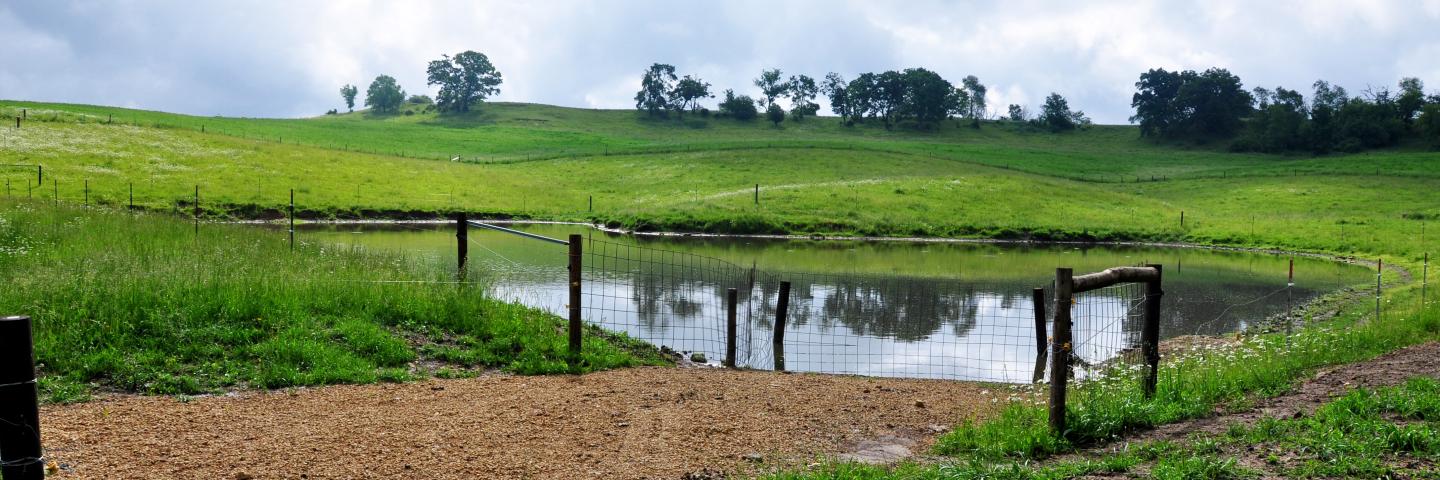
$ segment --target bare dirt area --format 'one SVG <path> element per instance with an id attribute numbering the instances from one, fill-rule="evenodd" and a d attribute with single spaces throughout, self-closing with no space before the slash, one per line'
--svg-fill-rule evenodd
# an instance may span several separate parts
<path id="1" fill-rule="evenodd" d="M 116 395 L 81 404 L 43 407 L 42 425 L 47 457 L 62 466 L 62 478 L 668 478 L 704 478 L 724 472 L 748 472 L 808 463 L 826 455 L 920 452 L 947 426 L 994 411 L 993 394 L 983 385 L 956 382 L 656 367 L 619 370 L 576 376 L 527 377 L 496 374 L 467 379 L 245 393 L 188 399 Z"/>

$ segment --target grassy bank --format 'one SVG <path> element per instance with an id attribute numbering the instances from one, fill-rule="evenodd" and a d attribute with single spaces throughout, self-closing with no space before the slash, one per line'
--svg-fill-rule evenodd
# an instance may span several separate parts
<path id="1" fill-rule="evenodd" d="M 588 334 L 581 362 L 571 367 L 566 360 L 566 340 L 559 319 L 543 312 L 487 298 L 479 284 L 455 284 L 453 267 L 431 260 L 344 250 L 301 243 L 292 253 L 283 237 L 247 227 L 205 224 L 196 232 L 192 223 L 171 216 L 0 201 L 0 272 L 7 280 L 0 311 L 33 316 L 42 392 L 53 401 L 77 400 L 98 389 L 164 394 L 196 394 L 238 387 L 280 388 L 292 386 L 403 380 L 417 376 L 497 368 L 525 374 L 585 371 L 657 362 L 642 344 L 609 335 Z"/>

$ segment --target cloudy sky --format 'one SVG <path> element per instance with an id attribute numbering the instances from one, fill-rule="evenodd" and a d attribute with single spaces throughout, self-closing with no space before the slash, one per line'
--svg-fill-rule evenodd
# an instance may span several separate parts
<path id="1" fill-rule="evenodd" d="M 1307 92 L 1318 77 L 1359 92 L 1369 86 L 1393 86 L 1401 76 L 1419 76 L 1434 91 L 1440 91 L 1440 0 L 1162 1 L 770 1 L 398 1 L 376 0 L 126 1 L 6 0 L 0 4 L 0 98 L 106 104 L 207 115 L 310 116 L 343 105 L 337 89 L 348 82 L 364 87 L 378 74 L 391 74 L 411 93 L 432 91 L 423 82 L 426 61 L 465 50 L 485 52 L 505 76 L 500 100 L 605 108 L 631 108 L 641 72 L 652 62 L 664 62 L 711 82 L 717 92 L 727 88 L 754 94 L 750 81 L 761 69 L 773 67 L 818 78 L 833 70 L 849 78 L 861 72 L 924 66 L 954 81 L 973 73 L 989 86 L 992 111 L 1014 102 L 1034 107 L 1050 91 L 1060 92 L 1100 123 L 1126 123 L 1135 78 L 1148 67 L 1199 69 L 1220 65 L 1241 76 L 1247 87 L 1280 85 Z"/>

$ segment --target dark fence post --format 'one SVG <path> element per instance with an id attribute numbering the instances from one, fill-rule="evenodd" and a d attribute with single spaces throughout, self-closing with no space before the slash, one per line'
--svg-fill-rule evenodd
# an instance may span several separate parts
<path id="1" fill-rule="evenodd" d="M 294 188 L 290 189 L 289 218 L 289 236 L 290 250 L 294 251 L 295 227 L 295 215 Z"/>
<path id="2" fill-rule="evenodd" d="M 572 361 L 579 361 L 582 341 L 581 300 L 582 291 L 581 287 L 582 249 L 582 236 L 578 234 L 572 234 L 568 236 L 569 252 L 568 256 L 569 282 L 569 350 Z"/>
<path id="3" fill-rule="evenodd" d="M 1037 354 L 1034 374 L 1032 382 L 1037 383 L 1043 380 L 1048 349 L 1046 326 L 1045 296 L 1043 288 L 1033 288 L 1033 305 L 1037 344 Z"/>
<path id="4" fill-rule="evenodd" d="M 1066 390 L 1070 371 L 1069 364 L 1072 338 L 1071 325 L 1071 312 L 1073 300 L 1073 270 L 1069 268 L 1057 268 L 1056 273 L 1055 296 L 1056 300 L 1054 312 L 1051 364 L 1051 383 L 1049 403 L 1049 422 L 1052 432 L 1057 435 L 1063 436 L 1066 430 Z"/>
<path id="5" fill-rule="evenodd" d="M 759 188 L 759 184 L 756 184 L 754 190 L 754 204 L 758 206 L 759 204 L 758 200 Z"/>
<path id="6" fill-rule="evenodd" d="M 726 348 L 724 360 L 724 366 L 730 368 L 736 368 L 737 316 L 737 308 L 738 292 L 736 288 L 729 288 L 727 289 L 726 336 Z"/>
<path id="7" fill-rule="evenodd" d="M 593 212 L 593 195 L 588 196 L 588 208 L 589 212 Z"/>
<path id="8" fill-rule="evenodd" d="M 133 186 L 133 182 L 128 182 L 129 199 L 128 202 L 129 208 L 133 210 L 134 208 Z"/>
<path id="9" fill-rule="evenodd" d="M 1158 379 L 1158 368 L 1160 357 L 1158 347 L 1161 310 L 1161 302 L 1163 295 L 1162 283 L 1163 273 L 1162 266 L 1158 264 L 1148 265 L 1156 271 L 1156 279 L 1147 282 L 1145 302 L 1145 321 L 1142 328 L 1141 338 L 1143 355 L 1147 366 L 1143 382 L 1144 395 L 1147 400 L 1155 395 Z"/>
<path id="10" fill-rule="evenodd" d="M 43 165 L 37 165 L 37 186 L 43 186 Z"/>
<path id="11" fill-rule="evenodd" d="M 88 178 L 84 182 L 83 206 L 88 207 Z"/>
<path id="12" fill-rule="evenodd" d="M 788 313 L 789 299 L 791 287 L 791 283 L 787 281 L 781 281 L 780 285 L 776 309 L 776 318 L 773 335 L 773 345 L 774 367 L 775 371 L 785 371 L 784 357 L 783 340 Z"/>
<path id="13" fill-rule="evenodd" d="M 465 277 L 465 269 L 468 256 L 468 226 L 466 213 L 461 212 L 456 215 L 457 260 L 457 277 L 460 281 L 464 281 Z"/>
<path id="14" fill-rule="evenodd" d="M 42 454 L 38 406 L 38 393 L 35 377 L 34 357 L 31 324 L 31 318 L 24 316 L 0 317 L 0 466 L 0 476 L 8 480 L 38 480 L 44 478 L 44 463 Z"/>

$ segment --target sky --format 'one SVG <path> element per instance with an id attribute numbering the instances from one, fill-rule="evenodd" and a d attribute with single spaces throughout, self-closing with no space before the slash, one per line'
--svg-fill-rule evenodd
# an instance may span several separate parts
<path id="1" fill-rule="evenodd" d="M 588 108 L 633 108 L 640 77 L 651 63 L 669 63 L 712 84 L 712 92 L 759 93 L 751 82 L 766 67 L 819 78 L 836 71 L 848 79 L 864 72 L 925 67 L 956 83 L 973 74 L 989 87 L 989 109 L 999 114 L 1012 102 L 1036 110 L 1047 94 L 1057 91 L 1099 123 L 1127 123 L 1135 80 L 1149 68 L 1184 69 L 1228 68 L 1250 88 L 1283 86 L 1309 94 L 1312 82 L 1322 78 L 1357 93 L 1369 88 L 1393 87 L 1402 76 L 1420 77 L 1430 93 L 1440 91 L 1440 0 L 1388 0 L 1026 1 L 724 1 L 650 0 L 574 1 L 207 0 L 149 1 L 0 0 L 0 98 L 113 105 L 203 115 L 301 118 L 344 106 L 338 88 L 353 83 L 363 92 L 376 75 L 391 74 L 410 93 L 432 93 L 438 88 L 425 85 L 425 65 L 440 56 L 472 49 L 486 54 L 503 74 L 502 92 L 491 100 L 529 102 Z"/>

